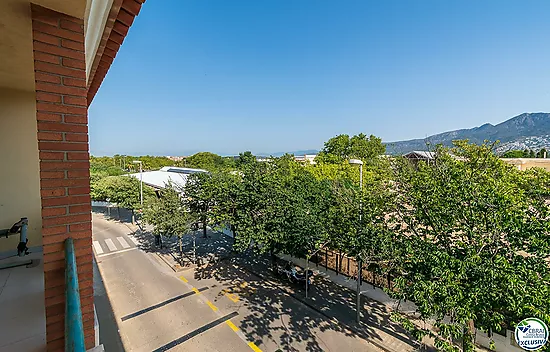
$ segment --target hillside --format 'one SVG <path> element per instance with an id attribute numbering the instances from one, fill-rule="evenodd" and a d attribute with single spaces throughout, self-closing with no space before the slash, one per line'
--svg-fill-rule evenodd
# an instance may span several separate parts
<path id="1" fill-rule="evenodd" d="M 523 113 L 499 124 L 493 125 L 488 123 L 481 126 L 469 129 L 463 129 L 441 133 L 422 139 L 417 139 L 387 143 L 387 152 L 390 154 L 403 154 L 415 150 L 428 150 L 427 143 L 432 147 L 438 144 L 442 144 L 446 146 L 451 146 L 453 140 L 467 139 L 475 143 L 483 143 L 484 140 L 495 141 L 499 139 L 500 143 L 496 151 L 501 153 L 513 149 L 532 149 L 537 150 L 543 147 L 549 148 L 550 144 L 550 113 Z"/>

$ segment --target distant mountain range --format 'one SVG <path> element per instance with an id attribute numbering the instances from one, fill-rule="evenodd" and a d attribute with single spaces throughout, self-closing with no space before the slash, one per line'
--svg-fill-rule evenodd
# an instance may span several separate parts
<path id="1" fill-rule="evenodd" d="M 550 145 L 550 113 L 523 113 L 499 124 L 493 125 L 488 123 L 481 126 L 469 129 L 463 129 L 441 133 L 422 139 L 416 139 L 386 143 L 387 149 L 387 153 L 395 155 L 404 154 L 414 150 L 426 150 L 429 148 L 433 148 L 438 144 L 442 144 L 446 146 L 452 146 L 452 141 L 466 139 L 473 143 L 480 144 L 485 140 L 494 141 L 499 140 L 500 143 L 497 148 L 497 153 L 502 153 L 510 150 L 521 149 L 531 149 L 536 150 L 546 147 L 547 150 Z"/>
<path id="2" fill-rule="evenodd" d="M 442 133 L 430 136 L 426 138 L 392 142 L 386 142 L 387 154 L 400 155 L 416 150 L 424 151 L 434 147 L 438 144 L 446 146 L 452 146 L 452 141 L 467 139 L 473 143 L 480 144 L 487 140 L 493 142 L 498 140 L 500 142 L 496 149 L 496 153 L 503 153 L 509 150 L 538 150 L 542 148 L 550 149 L 550 113 L 524 113 L 496 125 L 488 123 L 481 126 L 469 129 L 461 129 Z M 257 156 L 281 156 L 287 153 L 297 155 L 316 154 L 320 151 L 313 149 L 286 152 L 268 153 L 258 153 Z"/>

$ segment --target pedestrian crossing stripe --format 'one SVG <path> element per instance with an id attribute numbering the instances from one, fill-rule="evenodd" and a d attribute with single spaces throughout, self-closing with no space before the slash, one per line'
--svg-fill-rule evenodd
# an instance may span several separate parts
<path id="1" fill-rule="evenodd" d="M 104 252 L 99 242 L 100 241 L 93 241 L 94 249 L 95 247 L 96 254 L 98 254 L 98 255 L 103 253 Z"/>
<path id="2" fill-rule="evenodd" d="M 105 242 L 110 251 L 116 251 L 117 249 L 117 248 L 113 241 L 111 240 L 113 239 L 106 239 Z"/>
<path id="3" fill-rule="evenodd" d="M 129 248 L 130 246 L 123 237 L 117 237 L 117 239 L 120 244 L 123 248 Z"/>
<path id="4" fill-rule="evenodd" d="M 133 246 L 130 241 L 129 242 L 127 238 L 120 236 L 116 237 L 102 240 L 93 240 L 93 247 L 95 254 L 99 256 L 111 253 L 118 252 L 127 251 L 131 249 L 138 249 L 138 246 Z"/>

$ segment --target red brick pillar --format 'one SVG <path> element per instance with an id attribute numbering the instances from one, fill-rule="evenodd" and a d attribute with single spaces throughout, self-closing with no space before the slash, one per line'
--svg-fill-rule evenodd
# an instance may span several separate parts
<path id="1" fill-rule="evenodd" d="M 35 71 L 37 130 L 40 165 L 40 176 L 42 211 L 42 235 L 43 240 L 47 346 L 48 351 L 62 351 L 64 347 L 64 311 L 65 293 L 64 272 L 65 268 L 64 251 L 64 240 L 71 236 L 74 240 L 78 268 L 80 293 L 87 349 L 94 347 L 93 281 L 90 189 L 89 182 L 86 69 L 85 61 L 83 20 L 65 15 L 36 5 L 32 5 L 33 48 Z"/>

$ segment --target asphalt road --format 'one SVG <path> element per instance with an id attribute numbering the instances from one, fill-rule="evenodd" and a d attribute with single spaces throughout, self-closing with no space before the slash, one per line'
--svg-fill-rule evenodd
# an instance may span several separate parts
<path id="1" fill-rule="evenodd" d="M 132 351 L 336 351 L 379 351 L 373 345 L 306 306 L 272 286 L 228 261 L 207 264 L 199 268 L 175 273 L 154 253 L 149 251 L 151 239 L 135 239 L 126 225 L 105 219 L 102 215 L 93 214 L 93 244 L 98 270 L 96 280 L 96 307 L 100 324 L 100 342 L 104 344 L 108 352 L 121 350 Z"/>

